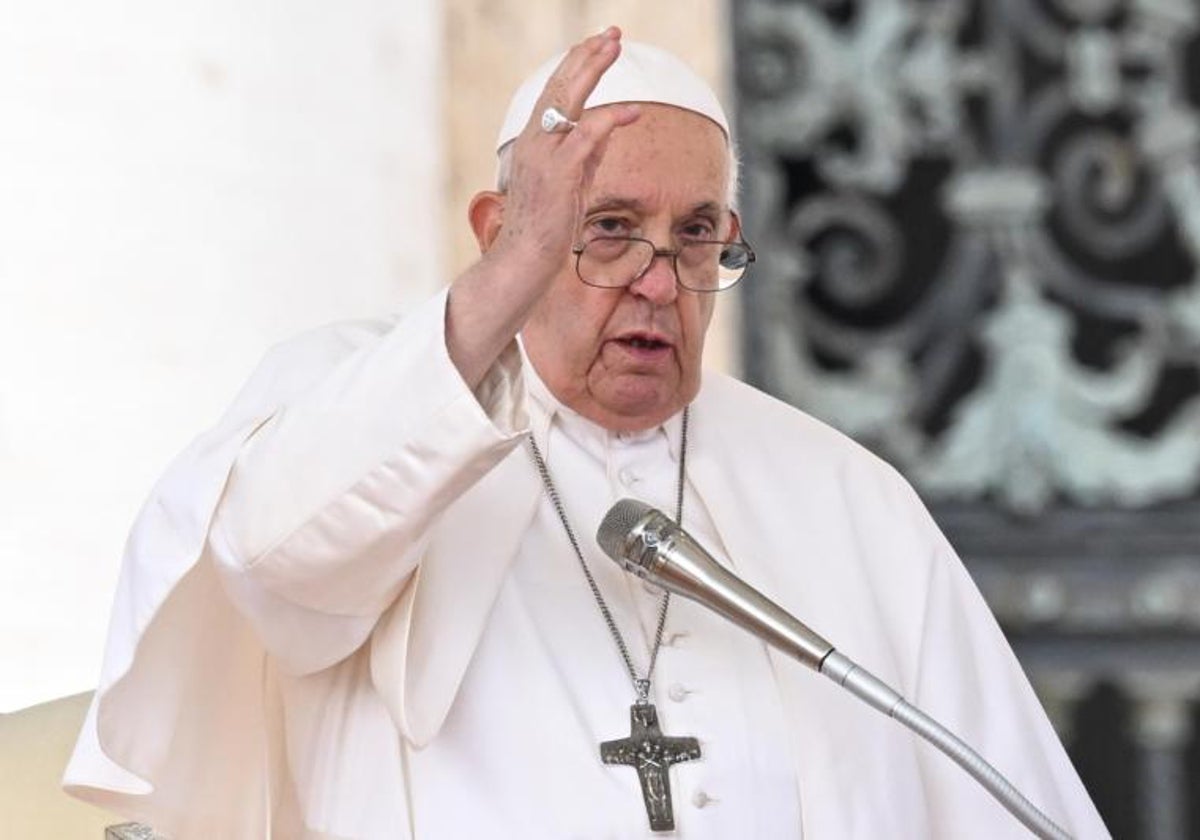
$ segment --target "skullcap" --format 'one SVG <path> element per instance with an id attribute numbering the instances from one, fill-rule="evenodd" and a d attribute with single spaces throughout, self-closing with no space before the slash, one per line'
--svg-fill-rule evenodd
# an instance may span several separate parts
<path id="1" fill-rule="evenodd" d="M 708 84 L 680 59 L 660 48 L 639 42 L 622 39 L 620 56 L 603 75 L 585 104 L 585 108 L 624 102 L 643 102 L 667 104 L 694 112 L 706 117 L 718 125 L 728 138 L 730 134 L 728 122 L 722 106 Z M 564 52 L 541 66 L 521 84 L 512 98 L 497 139 L 497 151 L 520 134 L 528 122 L 547 81 L 566 53 Z"/>

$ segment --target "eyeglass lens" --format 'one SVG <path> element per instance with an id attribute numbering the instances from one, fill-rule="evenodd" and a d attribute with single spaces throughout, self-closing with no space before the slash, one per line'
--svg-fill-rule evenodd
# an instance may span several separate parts
<path id="1" fill-rule="evenodd" d="M 592 285 L 606 287 L 621 287 L 630 284 L 648 269 L 656 254 L 655 246 L 647 240 L 621 237 L 599 237 L 586 243 L 579 253 L 578 274 L 583 281 Z M 680 285 L 695 291 L 715 291 L 730 287 L 742 277 L 750 260 L 748 248 L 738 243 L 690 242 L 681 246 L 676 256 L 663 255 L 673 261 Z"/>

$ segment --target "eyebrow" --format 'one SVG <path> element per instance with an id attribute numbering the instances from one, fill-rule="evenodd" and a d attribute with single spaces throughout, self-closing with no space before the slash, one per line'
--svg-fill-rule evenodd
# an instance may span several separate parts
<path id="1" fill-rule="evenodd" d="M 645 205 L 639 199 L 616 196 L 600 196 L 587 208 L 586 213 L 590 214 L 598 212 L 616 210 L 628 210 L 640 215 L 645 215 Z M 706 215 L 718 216 L 725 209 L 719 202 L 705 201 L 692 206 L 683 216 Z"/>

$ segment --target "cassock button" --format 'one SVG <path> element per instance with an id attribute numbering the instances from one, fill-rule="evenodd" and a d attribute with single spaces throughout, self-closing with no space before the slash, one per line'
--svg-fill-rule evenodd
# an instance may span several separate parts
<path id="1" fill-rule="evenodd" d="M 692 803 L 697 809 L 702 809 L 716 800 L 711 797 L 703 790 L 698 790 L 693 794 Z"/>
<path id="2" fill-rule="evenodd" d="M 685 700 L 691 692 L 690 690 L 681 684 L 675 682 L 668 690 L 668 695 L 669 699 L 675 702 L 681 702 Z"/>
<path id="3" fill-rule="evenodd" d="M 622 468 L 618 474 L 619 479 L 625 486 L 630 487 L 635 486 L 641 482 L 641 477 L 633 470 L 629 468 Z"/>

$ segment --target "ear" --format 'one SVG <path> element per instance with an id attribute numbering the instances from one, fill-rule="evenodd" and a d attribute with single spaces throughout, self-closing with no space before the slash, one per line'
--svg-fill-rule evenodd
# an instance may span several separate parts
<path id="1" fill-rule="evenodd" d="M 740 218 L 737 211 L 730 210 L 731 220 L 730 234 L 725 241 L 732 242 L 737 242 L 742 240 L 742 228 Z"/>
<path id="2" fill-rule="evenodd" d="M 468 210 L 468 219 L 482 254 L 487 252 L 502 228 L 505 194 L 493 191 L 484 191 L 476 194 L 471 201 Z"/>

